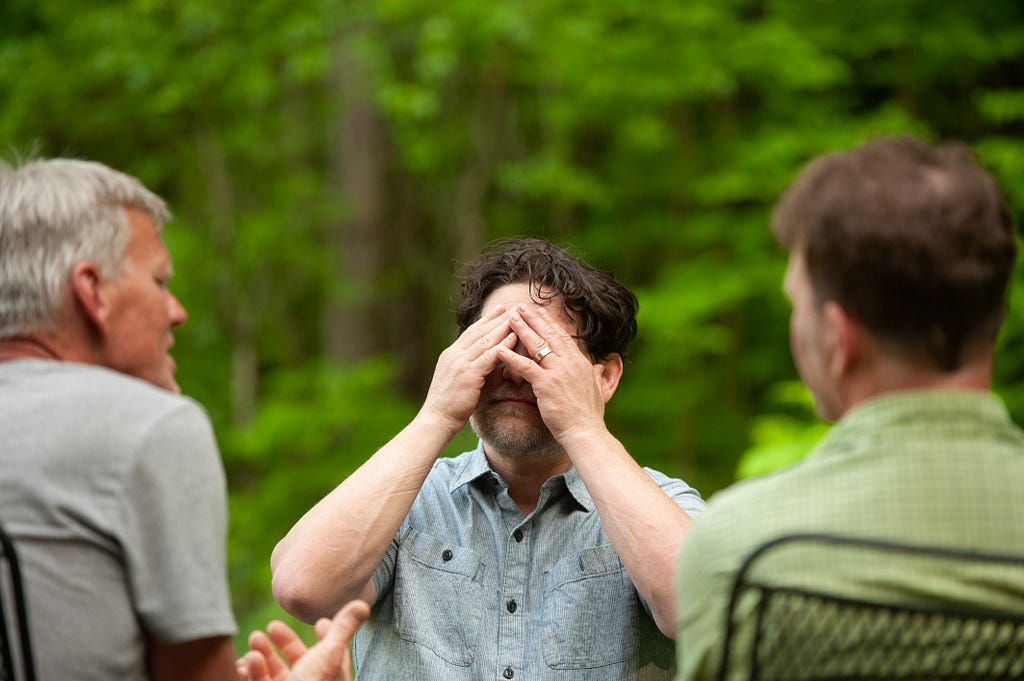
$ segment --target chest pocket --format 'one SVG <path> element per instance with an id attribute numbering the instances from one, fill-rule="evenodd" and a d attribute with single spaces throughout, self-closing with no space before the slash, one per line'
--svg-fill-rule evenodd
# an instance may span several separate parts
<path id="1" fill-rule="evenodd" d="M 402 639 L 427 648 L 446 662 L 459 666 L 469 666 L 474 658 L 483 610 L 482 561 L 473 549 L 444 543 L 439 539 L 411 529 L 398 550 L 395 579 L 395 628 Z"/>
<path id="2" fill-rule="evenodd" d="M 622 563 L 610 544 L 589 549 L 561 561 L 545 574 L 544 660 L 549 668 L 561 670 L 594 668 L 624 662 L 637 656 L 640 607 L 639 599 Z"/>

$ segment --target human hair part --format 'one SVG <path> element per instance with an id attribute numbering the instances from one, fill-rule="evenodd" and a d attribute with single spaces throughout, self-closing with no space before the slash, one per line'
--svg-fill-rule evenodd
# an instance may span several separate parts
<path id="1" fill-rule="evenodd" d="M 781 198 L 772 215 L 772 227 L 777 240 L 793 254 L 802 256 L 818 305 L 834 300 L 888 348 L 907 360 L 950 372 L 992 349 L 1005 313 L 1007 285 L 1017 255 L 1010 215 L 998 183 L 977 161 L 969 147 L 958 142 L 933 146 L 909 136 L 875 138 L 853 149 L 825 155 L 809 163 Z"/>
<path id="2" fill-rule="evenodd" d="M 127 248 L 129 233 L 126 208 L 136 208 L 148 214 L 159 231 L 171 217 L 163 200 L 143 186 L 139 180 L 99 163 L 73 159 L 40 159 L 0 170 L 0 339 L 52 330 L 56 322 L 73 266 L 80 261 L 92 261 L 108 278 L 116 275 Z"/>
<path id="3" fill-rule="evenodd" d="M 533 238 L 513 238 L 491 242 L 481 255 L 462 267 L 462 300 L 455 313 L 460 333 L 480 317 L 485 300 L 495 290 L 506 285 L 526 283 L 530 285 L 531 295 L 540 303 L 544 299 L 558 298 L 563 310 L 577 327 L 576 337 L 583 341 L 594 360 L 603 360 L 614 352 L 626 359 L 628 345 L 636 337 L 638 302 L 634 294 L 611 275 L 588 264 L 549 242 Z"/>

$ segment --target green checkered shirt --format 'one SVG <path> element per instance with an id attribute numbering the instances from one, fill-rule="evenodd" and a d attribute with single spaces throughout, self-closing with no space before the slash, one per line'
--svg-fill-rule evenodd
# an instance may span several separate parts
<path id="1" fill-rule="evenodd" d="M 933 390 L 891 394 L 861 404 L 834 426 L 811 455 L 802 462 L 778 473 L 739 483 L 713 497 L 692 530 L 683 551 L 678 572 L 679 626 L 677 679 L 708 679 L 716 674 L 728 596 L 735 573 L 745 557 L 764 542 L 784 534 L 815 532 L 1024 555 L 1024 433 L 1011 421 L 1002 403 L 990 393 Z"/>

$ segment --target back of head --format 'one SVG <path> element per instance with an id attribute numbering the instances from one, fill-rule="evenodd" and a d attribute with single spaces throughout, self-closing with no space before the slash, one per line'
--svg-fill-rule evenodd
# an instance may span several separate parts
<path id="1" fill-rule="evenodd" d="M 579 338 L 584 342 L 593 358 L 600 360 L 615 352 L 625 359 L 628 345 L 636 336 L 638 303 L 634 294 L 609 274 L 593 267 L 547 241 L 529 238 L 518 238 L 493 241 L 482 254 L 468 264 L 462 272 L 462 300 L 455 313 L 460 332 L 479 318 L 486 298 L 495 290 L 505 285 L 527 283 L 531 285 L 534 296 L 558 297 L 577 327 Z"/>
<path id="2" fill-rule="evenodd" d="M 52 330 L 62 303 L 68 278 L 74 263 L 84 260 L 93 261 L 106 276 L 114 276 L 124 255 L 128 239 L 128 225 L 124 207 L 146 211 L 159 229 L 170 217 L 164 202 L 134 178 L 98 163 L 71 159 L 34 160 L 18 168 L 0 172 L 0 339 Z"/>
<path id="3" fill-rule="evenodd" d="M 795 255 L 802 255 L 818 303 L 835 301 L 870 331 L 892 354 L 947 373 L 991 350 L 1004 315 L 1007 283 L 1015 260 L 1015 245 L 1010 218 L 1000 189 L 993 177 L 978 164 L 969 148 L 961 144 L 930 145 L 911 137 L 878 138 L 850 150 L 822 156 L 809 164 L 782 197 L 771 218 L 776 238 Z"/>

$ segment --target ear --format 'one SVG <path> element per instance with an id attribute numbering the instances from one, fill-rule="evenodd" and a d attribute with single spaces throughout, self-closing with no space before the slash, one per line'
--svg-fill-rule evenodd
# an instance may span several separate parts
<path id="1" fill-rule="evenodd" d="M 601 388 L 604 401 L 606 404 L 615 393 L 623 372 L 624 366 L 622 358 L 618 353 L 612 353 L 597 363 L 593 366 Z"/>
<path id="2" fill-rule="evenodd" d="M 96 264 L 90 261 L 78 261 L 72 268 L 69 284 L 71 296 L 87 322 L 92 326 L 100 330 L 104 328 L 109 315 L 110 307 L 104 289 L 104 278 L 101 270 Z"/>
<path id="3" fill-rule="evenodd" d="M 833 379 L 847 376 L 861 358 L 863 347 L 862 331 L 859 323 L 852 317 L 836 302 L 829 301 L 824 304 L 822 317 L 824 322 L 823 338 L 826 363 L 826 368 Z"/>

